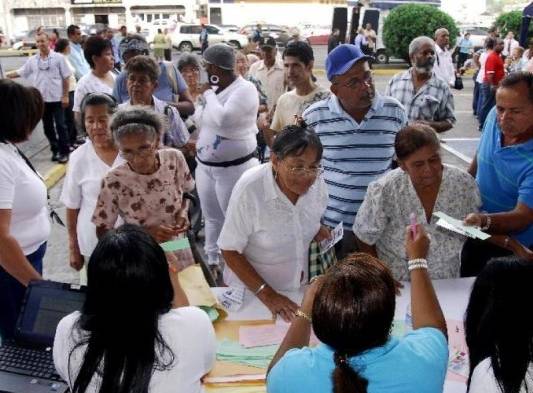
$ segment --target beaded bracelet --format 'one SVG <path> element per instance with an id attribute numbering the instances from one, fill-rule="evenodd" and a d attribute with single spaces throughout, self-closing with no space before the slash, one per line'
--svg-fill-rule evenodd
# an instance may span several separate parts
<path id="1" fill-rule="evenodd" d="M 415 269 L 420 269 L 420 268 L 428 270 L 428 264 L 426 259 L 420 258 L 416 258 L 418 259 L 413 259 L 408 261 L 408 270 L 411 271 Z"/>

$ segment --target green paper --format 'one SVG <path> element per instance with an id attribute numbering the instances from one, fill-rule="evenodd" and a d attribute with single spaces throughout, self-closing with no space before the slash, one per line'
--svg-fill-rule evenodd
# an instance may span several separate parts
<path id="1" fill-rule="evenodd" d="M 220 315 L 218 311 L 213 307 L 202 306 L 198 306 L 205 312 L 206 312 L 212 322 L 216 321 L 219 317 Z"/>
<path id="2" fill-rule="evenodd" d="M 243 347 L 237 342 L 225 339 L 218 342 L 217 349 L 217 360 L 240 364 L 260 368 L 267 368 L 279 346 L 277 345 L 273 345 L 261 347 L 247 348 Z"/>
<path id="3" fill-rule="evenodd" d="M 174 240 L 165 242 L 160 244 L 160 245 L 165 252 L 171 252 L 188 249 L 190 248 L 190 244 L 188 240 L 188 238 L 184 237 L 185 238 L 181 238 Z"/>

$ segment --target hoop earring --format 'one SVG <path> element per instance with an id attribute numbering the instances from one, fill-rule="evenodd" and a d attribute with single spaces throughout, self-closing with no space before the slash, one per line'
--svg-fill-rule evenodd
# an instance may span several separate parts
<path id="1" fill-rule="evenodd" d="M 220 78 L 216 75 L 211 75 L 209 78 L 210 83 L 213 85 L 218 85 Z"/>

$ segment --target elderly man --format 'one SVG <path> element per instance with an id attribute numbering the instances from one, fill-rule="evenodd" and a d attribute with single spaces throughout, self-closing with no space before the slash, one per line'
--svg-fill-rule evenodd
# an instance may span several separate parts
<path id="1" fill-rule="evenodd" d="M 447 82 L 452 88 L 455 84 L 456 76 L 451 53 L 448 49 L 449 43 L 449 34 L 448 30 L 444 28 L 440 28 L 435 31 L 435 51 L 436 55 L 434 71 L 437 76 Z"/>
<path id="2" fill-rule="evenodd" d="M 71 73 L 64 56 L 51 50 L 49 46 L 49 39 L 46 33 L 42 32 L 36 35 L 36 44 L 39 52 L 28 59 L 20 69 L 7 73 L 7 78 L 14 78 L 21 77 L 30 81 L 32 85 L 39 90 L 45 103 L 42 121 L 45 135 L 49 142 L 52 153 L 52 160 L 61 163 L 68 163 L 69 149 L 69 138 L 67 128 L 65 124 L 64 109 L 69 106 L 69 80 Z"/>
<path id="3" fill-rule="evenodd" d="M 456 121 L 454 114 L 454 101 L 453 96 L 447 83 L 436 76 L 433 71 L 435 60 L 435 43 L 431 38 L 423 36 L 414 39 L 409 46 L 409 54 L 412 66 L 409 70 L 396 74 L 389 82 L 385 94 L 395 98 L 403 104 L 410 122 L 417 122 L 426 124 L 432 127 L 439 133 L 449 130 Z"/>
<path id="4" fill-rule="evenodd" d="M 476 178 L 482 198 L 482 210 L 487 213 L 471 213 L 464 219 L 467 224 L 478 226 L 493 235 L 493 240 L 499 247 L 489 243 L 469 240 L 463 249 L 461 275 L 470 276 L 478 274 L 490 258 L 514 253 L 524 259 L 533 260 L 533 254 L 530 250 L 533 244 L 533 115 L 533 74 L 526 72 L 516 72 L 503 79 L 496 93 L 496 107 L 492 109 L 486 120 L 477 153 L 468 171 Z"/>
<path id="5" fill-rule="evenodd" d="M 250 68 L 249 75 L 260 81 L 265 90 L 267 97 L 267 105 L 269 110 L 273 112 L 273 110 L 279 98 L 286 90 L 284 65 L 276 59 L 277 53 L 275 38 L 269 37 L 261 45 L 261 52 L 263 60 L 254 63 Z"/>
<path id="6" fill-rule="evenodd" d="M 334 49 L 328 56 L 326 62 L 327 77 L 331 82 L 331 96 L 312 105 L 302 115 L 307 124 L 315 129 L 321 140 L 324 147 L 323 161 L 325 180 L 328 186 L 329 196 L 328 206 L 324 218 L 324 223 L 335 228 L 341 221 L 345 230 L 344 238 L 338 249 L 337 257 L 342 257 L 356 248 L 355 236 L 351 230 L 357 211 L 365 196 L 368 184 L 390 169 L 394 154 L 394 143 L 396 134 L 407 122 L 406 114 L 401 104 L 394 98 L 376 95 L 371 71 L 368 62 L 370 58 L 364 54 L 355 45 L 343 44 Z"/>
<path id="7" fill-rule="evenodd" d="M 160 74 L 157 88 L 154 94 L 157 98 L 168 103 L 177 109 L 181 116 L 188 116 L 195 112 L 192 98 L 185 81 L 181 74 L 173 63 L 165 61 L 159 62 L 160 70 Z M 122 58 L 125 64 L 130 59 L 139 55 L 148 55 L 149 51 L 148 45 L 145 39 L 142 35 L 132 34 L 123 39 L 120 44 L 120 50 Z M 127 88 L 127 75 L 124 70 L 116 77 L 113 95 L 119 104 L 128 100 L 129 96 Z"/>

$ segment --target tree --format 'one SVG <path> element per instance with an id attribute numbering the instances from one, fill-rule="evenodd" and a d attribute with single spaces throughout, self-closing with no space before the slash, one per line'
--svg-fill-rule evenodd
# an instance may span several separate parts
<path id="1" fill-rule="evenodd" d="M 426 36 L 434 38 L 434 32 L 439 28 L 447 28 L 450 34 L 450 47 L 454 46 L 455 40 L 459 33 L 457 26 L 451 16 L 436 8 L 428 5 L 410 4 L 406 4 L 394 8 L 386 18 L 384 22 L 383 31 L 383 37 L 386 48 L 396 57 L 409 61 L 408 48 L 411 41 L 418 36 Z"/>
<path id="2" fill-rule="evenodd" d="M 512 11 L 499 15 L 495 21 L 493 26 L 497 28 L 501 36 L 505 37 L 509 31 L 513 31 L 517 40 L 520 33 L 520 31 L 522 20 L 522 11 Z M 529 36 L 533 35 L 533 24 L 531 24 L 529 30 Z"/>

